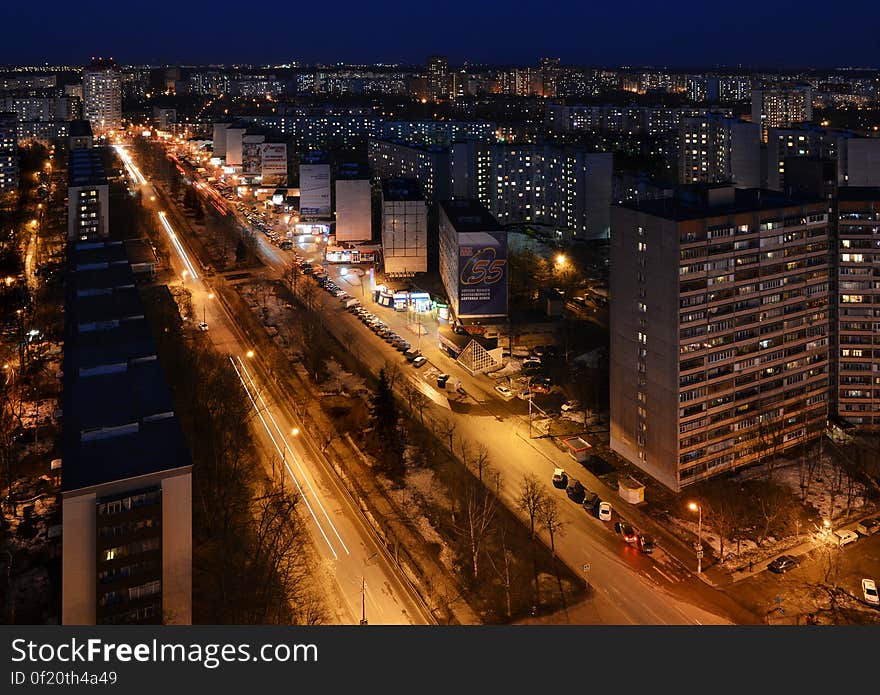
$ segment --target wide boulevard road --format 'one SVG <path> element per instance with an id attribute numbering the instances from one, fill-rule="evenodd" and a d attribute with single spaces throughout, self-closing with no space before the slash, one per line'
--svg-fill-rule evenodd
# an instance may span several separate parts
<path id="1" fill-rule="evenodd" d="M 148 180 L 133 161 L 128 148 L 118 147 L 132 180 L 141 187 L 145 204 L 156 219 L 156 230 L 167 237 L 174 252 L 170 259 L 175 274 L 192 293 L 194 321 L 208 323 L 206 334 L 218 351 L 229 356 L 230 370 L 235 370 L 255 410 L 254 424 L 256 440 L 264 455 L 264 463 L 270 475 L 274 464 L 277 480 L 283 468 L 285 488 L 298 490 L 302 499 L 301 508 L 321 562 L 315 573 L 332 613 L 330 623 L 357 624 L 365 617 L 368 624 L 434 624 L 434 619 L 406 580 L 401 577 L 378 539 L 373 536 L 362 515 L 345 491 L 340 488 L 326 461 L 291 407 L 290 400 L 277 384 L 265 375 L 260 355 L 254 353 L 251 342 L 206 281 L 201 264 L 186 241 L 187 221 L 169 198 Z"/>

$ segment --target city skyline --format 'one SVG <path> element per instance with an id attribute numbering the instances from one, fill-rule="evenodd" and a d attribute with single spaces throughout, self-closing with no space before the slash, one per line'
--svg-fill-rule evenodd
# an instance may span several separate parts
<path id="1" fill-rule="evenodd" d="M 580 7 L 568 2 L 545 8 L 543 18 L 554 30 L 535 36 L 534 16 L 525 8 L 511 8 L 496 2 L 474 6 L 458 1 L 446 5 L 444 11 L 457 30 L 451 39 L 447 21 L 439 21 L 435 8 L 397 3 L 381 12 L 361 8 L 354 2 L 336 4 L 349 21 L 330 26 L 323 7 L 290 7 L 253 17 L 253 23 L 228 23 L 241 63 L 282 64 L 296 59 L 311 63 L 422 63 L 429 52 L 447 54 L 451 63 L 530 64 L 540 55 L 559 56 L 564 64 L 675 67 L 705 66 L 784 68 L 866 67 L 876 62 L 869 22 L 853 21 L 870 7 L 864 2 L 850 3 L 847 15 L 829 15 L 819 2 L 802 2 L 786 19 L 786 31 L 780 35 L 775 19 L 787 3 L 768 3 L 737 16 L 720 7 L 693 2 L 677 3 L 675 7 L 642 7 L 637 14 L 616 7 Z M 80 64 L 95 45 L 124 63 L 169 64 L 179 63 L 210 64 L 229 54 L 223 39 L 223 19 L 242 8 L 225 0 L 208 9 L 186 6 L 175 8 L 176 17 L 162 15 L 142 3 L 131 3 L 112 13 L 90 12 L 100 6 L 93 1 L 61 7 L 49 14 L 35 6 L 3 7 L 5 23 L 19 27 L 0 51 L 0 64 Z M 830 62 L 825 45 L 828 34 L 845 33 L 849 39 Z M 136 23 L 143 30 L 134 36 L 117 29 L 124 22 Z M 52 34 L 51 44 L 39 39 Z"/>

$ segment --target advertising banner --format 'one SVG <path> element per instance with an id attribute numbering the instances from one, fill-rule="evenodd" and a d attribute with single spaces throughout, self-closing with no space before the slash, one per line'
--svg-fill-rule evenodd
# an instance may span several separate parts
<path id="1" fill-rule="evenodd" d="M 459 234 L 458 290 L 459 302 L 458 313 L 460 317 L 476 317 L 503 316 L 507 315 L 508 297 L 507 241 L 507 233 L 503 232 L 471 232 Z"/>
<path id="2" fill-rule="evenodd" d="M 300 214 L 305 215 L 324 217 L 329 217 L 331 210 L 330 167 L 325 164 L 318 165 L 300 165 Z"/>
<path id="3" fill-rule="evenodd" d="M 255 176 L 260 174 L 262 159 L 261 153 L 262 143 L 252 143 L 242 142 L 242 174 L 246 176 Z"/>
<path id="4" fill-rule="evenodd" d="M 261 157 L 262 185 L 272 187 L 287 186 L 287 145 L 284 143 L 262 143 Z"/>

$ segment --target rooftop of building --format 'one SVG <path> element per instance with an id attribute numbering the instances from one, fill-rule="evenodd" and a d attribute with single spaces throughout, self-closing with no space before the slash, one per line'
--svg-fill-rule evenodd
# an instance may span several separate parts
<path id="1" fill-rule="evenodd" d="M 455 230 L 460 233 L 473 232 L 500 231 L 505 229 L 489 211 L 478 201 L 471 199 L 457 199 L 441 202 L 440 205 L 450 223 L 454 226 Z"/>
<path id="2" fill-rule="evenodd" d="M 129 262 L 132 266 L 156 263 L 156 254 L 153 246 L 149 239 L 143 238 L 132 238 L 123 240 L 124 250 Z"/>
<path id="3" fill-rule="evenodd" d="M 65 354 L 65 371 L 72 370 L 72 374 L 82 375 L 86 371 L 116 365 L 126 365 L 135 361 L 155 358 L 156 351 L 149 322 L 145 319 L 138 319 L 119 323 L 101 330 L 86 331 L 77 335 L 75 345 L 69 346 Z"/>
<path id="4" fill-rule="evenodd" d="M 93 134 L 91 123 L 87 120 L 83 120 L 71 120 L 69 123 L 69 135 L 72 137 L 77 137 L 92 136 Z"/>
<path id="5" fill-rule="evenodd" d="M 97 151 L 93 149 L 77 149 L 70 151 L 68 166 L 68 186 L 73 187 L 80 187 L 94 185 L 106 185 L 107 181 L 103 166 Z"/>
<path id="6" fill-rule="evenodd" d="M 134 276 L 128 263 L 108 266 L 94 267 L 69 273 L 67 280 L 69 290 L 77 295 L 91 294 L 117 288 L 134 287 Z"/>
<path id="7" fill-rule="evenodd" d="M 116 265 L 128 265 L 128 259 L 122 241 L 98 240 L 94 241 L 75 242 L 68 251 L 68 263 L 72 271 L 77 272 L 93 268 L 108 267 Z"/>
<path id="8" fill-rule="evenodd" d="M 390 178 L 381 180 L 383 201 L 424 201 L 425 199 L 421 185 L 416 179 L 404 178 Z"/>
<path id="9" fill-rule="evenodd" d="M 430 153 L 440 153 L 449 151 L 448 145 L 428 144 L 410 141 L 397 138 L 370 138 L 370 141 L 374 142 L 387 144 Z"/>
<path id="10" fill-rule="evenodd" d="M 716 185 L 695 184 L 675 187 L 672 197 L 646 200 L 630 201 L 614 206 L 639 211 L 657 217 L 674 221 L 682 221 L 797 206 L 807 203 L 822 201 L 797 200 L 787 197 L 780 192 L 763 189 L 739 189 L 721 184 Z"/>
<path id="11" fill-rule="evenodd" d="M 112 437 L 91 439 L 83 442 L 76 438 L 65 440 L 62 452 L 63 460 L 62 490 L 66 492 L 106 483 L 182 468 L 191 465 L 189 453 L 178 421 L 175 417 L 141 422 L 136 430 L 120 433 Z"/>
<path id="12" fill-rule="evenodd" d="M 857 187 L 846 186 L 838 188 L 837 197 L 839 201 L 849 202 L 872 201 L 880 201 L 880 187 Z"/>
<path id="13" fill-rule="evenodd" d="M 105 325 L 110 323 L 142 318 L 145 313 L 136 289 L 131 287 L 121 287 L 107 290 L 99 293 L 77 296 L 68 303 L 67 311 L 70 319 L 66 322 L 72 332 L 75 327 L 80 333 L 85 328 L 96 325 Z"/>

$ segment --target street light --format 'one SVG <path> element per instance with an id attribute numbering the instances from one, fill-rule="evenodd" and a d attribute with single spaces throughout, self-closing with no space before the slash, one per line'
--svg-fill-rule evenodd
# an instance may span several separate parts
<path id="1" fill-rule="evenodd" d="M 291 435 L 295 437 L 299 435 L 300 431 L 298 427 L 293 427 L 291 431 Z"/>
<path id="2" fill-rule="evenodd" d="M 254 357 L 254 351 L 252 350 L 248 350 L 245 357 L 252 358 Z"/>
<path id="3" fill-rule="evenodd" d="M 688 508 L 692 511 L 698 511 L 698 543 L 696 551 L 697 563 L 697 574 L 701 574 L 702 547 L 701 524 L 702 512 L 701 505 L 695 502 L 689 502 Z"/>
<path id="4" fill-rule="evenodd" d="M 206 301 L 203 305 L 203 323 L 207 323 L 206 320 L 206 309 L 207 303 Z M 213 300 L 214 298 L 214 294 L 210 292 L 207 296 L 208 301 L 209 300 Z"/>

